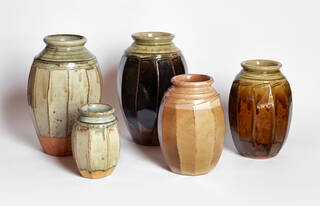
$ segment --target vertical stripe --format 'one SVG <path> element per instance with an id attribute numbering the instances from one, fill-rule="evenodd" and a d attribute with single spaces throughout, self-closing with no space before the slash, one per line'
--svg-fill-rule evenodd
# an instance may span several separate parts
<path id="1" fill-rule="evenodd" d="M 66 112 L 66 133 L 65 135 L 66 137 L 70 135 L 68 134 L 71 134 L 71 132 L 69 132 L 69 107 L 70 91 L 70 86 L 71 88 L 70 81 L 70 73 L 69 75 L 70 70 L 67 70 L 67 86 L 68 84 L 67 89 L 67 97 Z"/>
<path id="2" fill-rule="evenodd" d="M 71 133 L 73 124 L 76 122 L 78 116 L 78 112 L 77 111 L 79 106 L 83 104 L 87 103 L 88 91 L 89 93 L 88 86 L 88 82 L 86 76 L 86 69 L 78 69 L 74 70 L 70 70 L 69 73 L 69 103 L 68 112 L 69 116 L 68 127 L 68 135 L 72 134 Z"/>
<path id="3" fill-rule="evenodd" d="M 276 108 L 275 108 L 276 106 L 275 99 L 274 95 L 272 91 L 271 85 L 269 85 L 269 89 L 270 93 L 269 94 L 269 98 L 268 102 L 270 103 L 272 112 L 272 121 L 271 119 L 272 123 L 272 127 L 271 140 L 270 145 L 268 149 L 269 149 L 268 154 L 269 155 L 271 154 L 271 150 L 272 146 L 273 145 L 275 140 L 276 124 L 276 116 L 275 111 L 276 113 Z"/>
<path id="4" fill-rule="evenodd" d="M 51 130 L 50 120 L 49 105 L 49 94 L 50 88 L 51 82 L 50 84 L 51 77 L 51 73 L 49 70 L 48 74 L 49 73 L 48 81 L 47 92 L 47 99 L 46 97 L 47 101 L 47 111 L 48 123 L 48 127 L 49 135 L 47 136 L 52 137 Z"/>
<path id="5" fill-rule="evenodd" d="M 177 142 L 178 135 L 177 130 L 178 132 L 179 126 L 177 121 L 176 114 L 177 110 L 175 105 L 169 105 L 165 103 L 165 104 L 160 106 L 160 110 L 159 117 L 163 119 L 159 119 L 160 125 L 161 135 L 160 133 L 161 148 L 166 160 L 173 171 L 178 172 L 180 172 L 180 159 Z"/>
<path id="6" fill-rule="evenodd" d="M 50 72 L 50 88 L 48 92 L 49 94 L 48 101 L 49 109 L 50 123 L 51 137 L 65 138 L 66 137 L 67 129 L 67 119 L 66 119 L 68 96 L 68 90 L 69 90 L 67 70 L 55 70 Z"/>
<path id="7" fill-rule="evenodd" d="M 87 155 L 87 168 L 89 172 L 92 172 L 91 159 L 91 129 L 89 125 L 88 134 L 88 139 L 87 148 L 88 146 Z"/>
<path id="8" fill-rule="evenodd" d="M 195 143 L 195 127 L 194 108 L 190 109 L 179 108 L 177 111 L 177 118 L 176 116 L 177 124 L 177 142 L 180 160 L 180 165 L 181 171 L 194 171 L 195 157 L 196 150 Z"/>
<path id="9" fill-rule="evenodd" d="M 104 132 L 106 137 L 106 146 L 107 154 L 106 158 L 107 156 L 106 163 L 106 169 L 110 168 L 111 162 L 110 157 L 111 159 L 110 145 L 111 147 L 110 142 L 110 127 L 105 128 L 103 130 L 107 132 Z"/>
<path id="10" fill-rule="evenodd" d="M 261 84 L 257 85 L 253 88 L 254 100 L 256 104 L 255 116 L 254 121 L 255 121 L 253 129 L 254 130 L 253 135 L 254 135 L 255 151 L 256 155 L 259 156 L 264 155 L 262 156 L 268 155 L 268 152 L 271 148 L 274 123 L 274 113 L 273 98 L 270 93 L 271 88 L 269 84 Z"/>
<path id="11" fill-rule="evenodd" d="M 173 63 L 173 59 L 170 59 L 170 62 L 172 70 L 173 76 L 175 76 L 176 75 L 174 61 Z"/>
<path id="12" fill-rule="evenodd" d="M 156 95 L 157 93 L 156 100 L 156 107 L 158 110 L 159 101 L 162 101 L 160 100 L 159 99 L 160 82 L 159 66 L 157 60 L 155 60 L 154 63 L 156 70 L 157 82 L 157 86 Z"/>
<path id="13" fill-rule="evenodd" d="M 88 89 L 87 100 L 87 105 L 89 103 L 90 93 L 90 83 L 88 75 L 87 68 L 85 71 L 88 85 Z"/>

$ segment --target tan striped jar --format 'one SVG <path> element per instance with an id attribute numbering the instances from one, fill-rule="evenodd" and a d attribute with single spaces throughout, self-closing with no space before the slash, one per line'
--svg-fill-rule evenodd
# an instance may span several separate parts
<path id="1" fill-rule="evenodd" d="M 74 158 L 81 175 L 87 178 L 101 178 L 107 176 L 112 173 L 116 166 L 118 161 L 120 149 L 120 135 L 117 118 L 114 115 L 114 110 L 111 105 L 103 104 L 87 104 L 79 107 L 79 117 L 73 128 L 72 135 L 72 149 Z"/>
<path id="2" fill-rule="evenodd" d="M 77 110 L 80 105 L 88 103 L 99 102 L 101 101 L 102 80 L 96 58 L 85 48 L 86 38 L 78 35 L 62 34 L 46 36 L 44 40 L 47 45 L 43 51 L 34 59 L 29 75 L 28 86 L 28 102 L 32 109 L 34 123 L 38 137 L 45 153 L 52 155 L 71 155 L 71 132 L 73 124 L 77 117 Z"/>
<path id="3" fill-rule="evenodd" d="M 173 85 L 165 94 L 160 107 L 158 125 L 159 140 L 162 152 L 169 167 L 175 173 L 186 175 L 199 175 L 208 173 L 217 163 L 220 157 L 223 148 L 225 133 L 225 126 L 224 117 L 219 95 L 212 86 L 213 80 L 210 76 L 199 74 L 185 74 L 176 76 L 171 79 Z"/>

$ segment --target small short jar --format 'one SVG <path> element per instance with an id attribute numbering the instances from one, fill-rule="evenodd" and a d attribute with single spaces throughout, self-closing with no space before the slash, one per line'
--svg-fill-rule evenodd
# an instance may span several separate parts
<path id="1" fill-rule="evenodd" d="M 120 133 L 117 119 L 114 115 L 114 111 L 113 107 L 107 104 L 96 103 L 94 104 L 87 104 L 83 105 L 78 109 L 79 113 L 78 121 L 74 124 L 72 132 L 72 152 L 78 168 L 82 176 L 88 178 L 101 178 L 110 175 L 116 167 L 118 161 L 120 149 Z"/>

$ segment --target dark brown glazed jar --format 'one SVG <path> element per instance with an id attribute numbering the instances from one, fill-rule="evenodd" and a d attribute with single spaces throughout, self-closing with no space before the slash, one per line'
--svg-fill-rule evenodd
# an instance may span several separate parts
<path id="1" fill-rule="evenodd" d="M 140 32 L 132 35 L 134 42 L 125 52 L 121 60 L 118 73 L 118 91 L 120 100 L 123 110 L 123 114 L 133 140 L 138 144 L 159 146 L 157 130 L 157 121 L 159 108 L 164 92 L 172 85 L 170 79 L 176 75 L 185 73 L 187 69 L 184 58 L 179 50 L 172 42 L 174 35 L 163 32 Z"/>
<path id="2" fill-rule="evenodd" d="M 229 98 L 229 118 L 232 136 L 236 147 L 239 153 L 245 157 L 256 158 L 270 158 L 277 155 L 284 143 L 288 134 L 291 118 L 292 102 L 292 98 L 290 86 L 284 75 L 280 71 L 281 63 L 269 60 L 249 60 L 241 63 L 243 69 L 236 77 L 232 86 Z"/>

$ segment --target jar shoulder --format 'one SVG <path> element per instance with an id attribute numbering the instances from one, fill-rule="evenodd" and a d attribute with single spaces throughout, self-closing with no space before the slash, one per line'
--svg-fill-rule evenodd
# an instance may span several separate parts
<path id="1" fill-rule="evenodd" d="M 35 67 L 35 69 L 41 69 L 60 70 L 72 70 L 83 69 L 87 69 L 91 70 L 91 69 L 95 70 L 95 69 L 99 70 L 99 65 L 96 59 L 88 60 L 90 61 L 71 62 L 58 62 L 48 61 L 42 60 L 38 58 L 35 58 L 32 64 L 32 66 L 31 68 Z"/>

